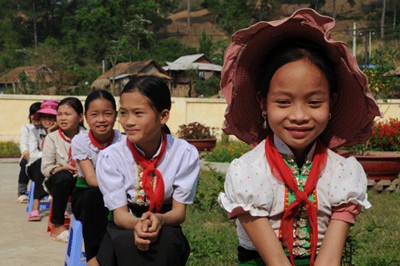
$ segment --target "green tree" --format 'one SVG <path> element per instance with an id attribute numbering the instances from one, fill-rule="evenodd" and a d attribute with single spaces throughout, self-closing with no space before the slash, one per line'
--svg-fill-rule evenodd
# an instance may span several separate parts
<path id="1" fill-rule="evenodd" d="M 396 68 L 396 59 L 398 55 L 398 50 L 391 48 L 386 48 L 384 49 L 376 50 L 371 60 L 371 64 L 373 64 L 376 68 L 364 69 L 363 68 L 363 72 L 367 75 L 368 79 L 368 85 L 370 89 L 376 98 L 385 100 L 394 96 L 395 89 L 400 87 L 400 83 L 397 76 L 388 74 Z"/>
<path id="2" fill-rule="evenodd" d="M 189 54 L 193 54 L 197 52 L 195 48 L 186 46 L 174 38 L 168 38 L 164 39 L 155 39 L 148 50 L 148 55 L 147 53 L 148 58 L 151 58 L 155 60 L 159 63 L 163 65 L 168 61 L 170 62 L 175 60 L 181 56 Z"/>
<path id="3" fill-rule="evenodd" d="M 267 0 L 263 1 L 251 0 L 238 0 L 234 1 L 228 0 L 208 0 L 207 4 L 209 8 L 217 17 L 216 19 L 219 25 L 229 34 L 231 34 L 240 29 L 247 27 L 256 22 L 263 20 L 268 20 L 275 17 L 277 13 L 278 8 L 280 5 L 280 1 L 276 0 Z"/>
<path id="4" fill-rule="evenodd" d="M 195 89 L 198 95 L 202 95 L 205 97 L 210 97 L 218 94 L 218 93 L 220 89 L 220 78 L 216 77 L 217 76 L 213 76 L 207 79 L 201 80 L 195 82 Z"/>
<path id="5" fill-rule="evenodd" d="M 206 55 L 208 57 L 210 57 L 212 55 L 213 47 L 213 42 L 211 38 L 207 37 L 207 36 L 204 30 L 202 33 L 202 35 L 199 40 L 199 52 Z"/>
<path id="6" fill-rule="evenodd" d="M 251 24 L 253 1 L 241 0 L 232 1 L 228 0 L 209 0 L 209 8 L 213 13 L 217 15 L 217 22 L 227 33 L 232 34 L 237 30 L 248 26 Z"/>

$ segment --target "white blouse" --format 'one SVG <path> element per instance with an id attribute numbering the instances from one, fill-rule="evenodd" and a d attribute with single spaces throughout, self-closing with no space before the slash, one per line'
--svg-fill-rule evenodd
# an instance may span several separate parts
<path id="1" fill-rule="evenodd" d="M 218 200 L 221 207 L 231 214 L 236 212 L 241 208 L 252 216 L 267 217 L 276 235 L 279 236 L 280 220 L 283 214 L 285 201 L 284 197 L 285 193 L 285 185 L 273 177 L 265 155 L 265 139 L 252 150 L 232 162 L 228 169 L 225 181 L 224 193 L 220 193 Z M 360 205 L 368 209 L 371 205 L 368 201 L 366 192 L 367 188 L 367 179 L 364 170 L 358 161 L 353 157 L 345 158 L 328 149 L 328 156 L 326 165 L 319 178 L 317 183 L 318 221 L 318 251 L 328 226 L 332 213 L 332 208 L 349 203 Z M 251 250 L 255 250 L 255 247 L 246 233 L 238 220 L 236 220 L 237 230 L 240 245 L 245 248 Z M 279 152 L 283 154 L 293 155 L 291 151 L 279 138 L 275 137 L 274 142 Z M 308 156 L 312 156 L 315 149 L 313 148 Z"/>
<path id="2" fill-rule="evenodd" d="M 29 163 L 28 165 L 30 165 L 37 160 L 41 158 L 42 158 L 42 146 L 44 141 L 47 134 L 46 130 L 42 127 L 41 126 L 39 127 L 35 127 L 30 131 L 28 139 L 28 144 L 30 156 Z"/>
<path id="3" fill-rule="evenodd" d="M 138 189 L 137 180 L 138 178 L 137 165 L 130 150 L 125 141 L 121 141 L 101 151 L 99 155 L 96 170 L 96 176 L 98 180 L 100 189 L 103 194 L 106 207 L 111 210 L 127 205 L 128 201 L 128 197 L 132 199 L 135 198 Z M 165 188 L 164 203 L 171 203 L 173 199 L 184 204 L 192 204 L 194 199 L 200 166 L 199 155 L 195 147 L 184 140 L 167 135 L 167 143 L 166 152 L 156 168 L 162 173 Z M 155 155 L 156 157 L 159 153 L 160 149 Z"/>
<path id="4" fill-rule="evenodd" d="M 20 131 L 20 152 L 22 153 L 25 151 L 29 151 L 29 145 L 28 147 L 29 141 L 29 137 L 30 131 L 36 127 L 32 124 L 25 124 L 21 126 Z"/>
<path id="5" fill-rule="evenodd" d="M 93 145 L 92 141 L 90 140 L 89 133 L 89 129 L 83 134 L 76 135 L 73 139 L 71 143 L 73 160 L 77 161 L 78 160 L 90 159 L 95 169 L 96 169 L 97 159 L 100 149 Z M 126 138 L 121 136 L 123 135 L 118 130 L 114 130 L 114 138 L 111 145 L 120 141 L 123 139 L 125 140 Z M 84 176 L 81 169 L 79 163 L 77 165 L 79 176 L 83 177 Z"/>

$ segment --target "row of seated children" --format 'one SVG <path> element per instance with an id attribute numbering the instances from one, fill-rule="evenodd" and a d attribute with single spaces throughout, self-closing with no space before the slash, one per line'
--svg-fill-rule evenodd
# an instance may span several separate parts
<path id="1" fill-rule="evenodd" d="M 193 203 L 200 165 L 198 151 L 185 141 L 171 136 L 166 125 L 171 107 L 171 98 L 169 88 L 163 80 L 154 76 L 133 78 L 123 89 L 120 100 L 120 121 L 126 136 L 113 128 L 118 114 L 114 97 L 105 90 L 95 90 L 86 97 L 84 111 L 79 99 L 72 97 L 65 98 L 59 102 L 52 100 L 43 101 L 36 117 L 43 123 L 38 128 L 41 132 L 38 137 L 31 133 L 34 147 L 41 152 L 41 156 L 28 163 L 28 176 L 35 182 L 33 211 L 29 214 L 29 221 L 40 221 L 39 201 L 48 191 L 52 197 L 52 217 L 51 221 L 54 225 L 53 238 L 64 242 L 68 241 L 68 231 L 64 225 L 64 212 L 70 195 L 73 214 L 77 220 L 81 221 L 84 244 L 88 265 L 129 265 L 135 260 L 141 265 L 185 265 L 190 249 L 189 244 L 180 227 L 186 216 L 186 205 Z M 85 117 L 89 129 L 85 130 L 81 125 Z M 45 125 L 46 119 L 54 122 L 53 126 Z"/>
<path id="2" fill-rule="evenodd" d="M 343 248 L 350 228 L 362 207 L 370 208 L 366 192 L 367 179 L 361 165 L 353 158 L 344 158 L 330 150 L 341 146 L 360 144 L 369 138 L 374 117 L 379 115 L 379 109 L 366 85 L 367 81 L 345 43 L 331 39 L 330 33 L 335 21 L 310 9 L 300 9 L 288 18 L 270 22 L 260 22 L 235 34 L 226 52 L 221 75 L 222 91 L 228 103 L 223 130 L 257 147 L 231 163 L 225 181 L 225 190 L 218 198 L 220 206 L 228 212 L 230 218 L 237 218 L 238 250 L 239 265 L 340 265 Z M 186 205 L 193 203 L 199 170 L 199 154 L 193 146 L 164 132 L 170 115 L 171 99 L 168 87 L 162 79 L 152 76 L 133 77 L 121 91 L 119 119 L 126 136 L 113 129 L 116 118 L 115 100 L 105 92 L 94 92 L 87 97 L 85 104 L 85 114 L 90 130 L 82 132 L 80 126 L 83 111 L 71 97 L 58 103 L 56 119 L 59 129 L 46 136 L 43 149 L 41 169 L 57 210 L 57 218 L 51 221 L 56 224 L 62 222 L 68 196 L 71 191 L 73 213 L 83 224 L 83 233 L 88 265 L 185 265 L 190 248 L 180 226 L 185 221 Z M 110 211 L 109 222 L 105 222 L 107 211 L 104 206 Z M 62 194 L 58 179 L 63 180 Z M 64 234 L 66 228 L 60 228 L 60 235 Z M 78 163 L 77 168 L 73 165 L 72 158 Z M 99 227 L 93 226 L 101 219 Z"/>

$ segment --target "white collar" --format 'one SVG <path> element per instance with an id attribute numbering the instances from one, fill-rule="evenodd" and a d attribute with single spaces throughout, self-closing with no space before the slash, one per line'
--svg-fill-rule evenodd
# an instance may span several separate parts
<path id="1" fill-rule="evenodd" d="M 287 155 L 294 158 L 294 155 L 291 149 L 275 134 L 274 135 L 274 143 L 279 153 Z M 305 161 L 308 160 L 312 161 L 313 156 L 316 148 L 316 140 L 308 153 L 306 157 Z"/>

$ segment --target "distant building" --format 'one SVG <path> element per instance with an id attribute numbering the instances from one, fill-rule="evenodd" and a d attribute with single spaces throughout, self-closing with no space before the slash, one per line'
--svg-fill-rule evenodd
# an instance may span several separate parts
<path id="1" fill-rule="evenodd" d="M 0 92 L 2 92 L 8 88 L 12 88 L 13 94 L 22 94 L 27 93 L 27 89 L 34 87 L 44 87 L 51 86 L 54 82 L 54 74 L 45 64 L 40 66 L 24 66 L 18 67 L 12 70 L 8 73 L 0 78 Z"/>
<path id="2" fill-rule="evenodd" d="M 167 62 L 167 66 L 162 67 L 173 79 L 172 84 L 172 95 L 175 96 L 187 97 L 196 96 L 196 93 L 193 87 L 193 83 L 198 80 L 207 79 L 214 75 L 220 77 L 222 66 L 214 64 L 203 54 L 196 54 L 192 55 L 188 55 L 180 57 L 172 62 Z"/>
<path id="3" fill-rule="evenodd" d="M 163 68 L 159 64 L 152 60 L 147 61 L 125 62 L 117 64 L 116 66 L 103 74 L 96 79 L 91 85 L 91 89 L 105 89 L 110 91 L 114 93 L 114 95 L 119 95 L 119 93 L 122 89 L 129 81 L 132 77 L 136 76 L 147 75 L 155 75 L 160 77 L 164 79 L 170 83 L 171 78 Z"/>

